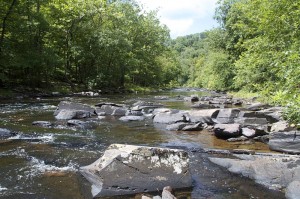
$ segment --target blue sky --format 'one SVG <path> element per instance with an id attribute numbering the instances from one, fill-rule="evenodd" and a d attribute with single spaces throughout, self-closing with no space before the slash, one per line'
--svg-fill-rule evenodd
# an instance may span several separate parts
<path id="1" fill-rule="evenodd" d="M 190 34 L 202 32 L 218 26 L 217 22 L 213 18 L 217 0 L 138 0 L 143 6 L 146 11 L 158 9 L 158 15 L 162 24 L 169 26 L 171 37 L 173 38 Z"/>

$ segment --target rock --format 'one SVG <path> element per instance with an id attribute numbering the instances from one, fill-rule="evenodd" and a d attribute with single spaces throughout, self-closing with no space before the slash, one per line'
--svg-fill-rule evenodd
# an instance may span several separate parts
<path id="1" fill-rule="evenodd" d="M 65 110 L 76 111 L 80 111 L 89 112 L 91 116 L 92 115 L 95 115 L 95 109 L 92 107 L 88 105 L 84 104 L 78 103 L 67 101 L 61 101 L 58 106 L 56 111 L 54 112 L 54 116 L 56 116 L 58 115 L 60 111 Z"/>
<path id="2" fill-rule="evenodd" d="M 165 112 L 167 113 L 159 113 L 155 115 L 153 121 L 154 123 L 171 124 L 181 122 L 185 122 L 187 121 L 184 112 L 181 112 L 173 114 L 169 112 Z"/>
<path id="3" fill-rule="evenodd" d="M 102 102 L 94 105 L 97 107 L 100 107 L 104 105 L 106 105 L 118 107 L 123 107 L 123 105 L 109 102 Z"/>
<path id="4" fill-rule="evenodd" d="M 129 115 L 138 116 L 143 116 L 142 110 L 127 110 L 126 114 L 124 115 L 128 115 L 127 116 Z"/>
<path id="5" fill-rule="evenodd" d="M 159 196 L 155 196 L 151 199 L 163 199 Z"/>
<path id="6" fill-rule="evenodd" d="M 206 109 L 222 108 L 221 107 L 220 105 L 211 104 L 200 102 L 192 105 L 191 104 L 191 108 Z"/>
<path id="7" fill-rule="evenodd" d="M 71 126 L 82 127 L 80 128 L 84 127 L 85 124 L 86 126 L 86 122 L 79 120 L 68 120 L 67 123 L 70 127 Z"/>
<path id="8" fill-rule="evenodd" d="M 265 135 L 263 136 L 259 136 L 252 138 L 256 141 L 259 141 L 263 143 L 268 144 L 269 140 L 270 135 L 269 137 L 269 135 Z"/>
<path id="9" fill-rule="evenodd" d="M 171 191 L 172 193 L 172 188 L 169 186 L 165 187 L 163 189 L 162 195 L 162 199 L 178 199 L 173 195 L 172 195 Z"/>
<path id="10" fill-rule="evenodd" d="M 58 115 L 55 116 L 56 119 L 61 120 L 78 119 L 87 118 L 91 117 L 91 113 L 86 111 L 76 110 L 66 110 L 65 109 L 61 110 L 58 114 Z"/>
<path id="11" fill-rule="evenodd" d="M 98 116 L 101 115 L 101 116 L 108 115 L 117 114 L 115 115 L 122 114 L 121 116 L 124 116 L 126 112 L 126 109 L 123 107 L 118 106 L 120 105 L 110 104 L 104 104 L 100 106 L 100 104 L 98 104 L 96 105 L 100 108 L 96 108 L 96 112 Z"/>
<path id="12" fill-rule="evenodd" d="M 292 182 L 300 179 L 300 160 L 299 156 L 286 155 L 268 154 L 263 154 L 259 155 L 233 155 L 240 159 L 218 158 L 209 158 L 211 162 L 226 168 L 233 173 L 240 174 L 244 176 L 252 179 L 256 182 L 265 186 L 271 189 L 279 190 L 285 188 Z"/>
<path id="13" fill-rule="evenodd" d="M 240 112 L 240 110 L 238 109 L 221 109 L 218 114 L 215 120 L 213 120 L 217 123 L 225 124 L 229 124 L 234 123 L 234 119 L 238 117 Z"/>
<path id="14" fill-rule="evenodd" d="M 144 195 L 140 198 L 143 199 L 153 199 L 147 196 L 144 196 Z"/>
<path id="15" fill-rule="evenodd" d="M 152 113 L 154 115 L 156 115 L 160 113 L 175 112 L 173 110 L 166 108 L 157 108 L 153 110 Z M 177 112 L 179 112 L 178 110 Z"/>
<path id="16" fill-rule="evenodd" d="M 128 111 L 124 108 L 117 108 L 114 110 L 113 111 L 111 115 L 116 116 L 125 116 L 127 112 Z"/>
<path id="17" fill-rule="evenodd" d="M 200 122 L 195 124 L 190 125 L 186 125 L 186 126 L 182 128 L 182 131 L 199 131 L 203 129 L 203 123 Z"/>
<path id="18" fill-rule="evenodd" d="M 162 104 L 151 102 L 139 101 L 135 103 L 134 102 L 133 107 L 139 106 L 137 107 L 140 109 L 144 109 L 155 108 L 159 108 L 164 106 Z"/>
<path id="19" fill-rule="evenodd" d="M 145 117 L 141 116 L 132 116 L 128 115 L 130 116 L 124 116 L 118 119 L 121 121 L 127 122 L 132 121 L 141 121 L 145 120 Z"/>
<path id="20" fill-rule="evenodd" d="M 195 102 L 199 101 L 199 97 L 197 95 L 193 95 L 189 97 L 186 97 L 185 96 L 184 101 L 191 102 Z"/>
<path id="21" fill-rule="evenodd" d="M 287 132 L 276 132 L 271 134 L 270 137 L 268 145 L 271 150 L 277 151 L 294 154 L 300 154 L 300 132 L 298 131 L 289 131 Z"/>
<path id="22" fill-rule="evenodd" d="M 241 126 L 246 127 L 255 127 L 264 125 L 268 125 L 269 123 L 266 118 L 249 118 L 251 117 L 247 118 L 243 117 L 241 118 L 237 118 L 233 121 L 236 123 L 241 124 Z"/>
<path id="23" fill-rule="evenodd" d="M 255 137 L 256 133 L 255 129 L 246 128 L 242 128 L 242 135 L 244 135 L 244 136 L 249 138 L 254 137 Z"/>
<path id="24" fill-rule="evenodd" d="M 214 127 L 214 132 L 217 137 L 222 138 L 229 138 L 236 137 L 240 135 L 240 125 L 238 124 L 216 124 Z"/>
<path id="25" fill-rule="evenodd" d="M 239 117 L 250 118 L 264 118 L 270 123 L 278 122 L 279 120 L 277 116 L 273 116 L 272 114 L 267 114 L 264 112 L 256 111 L 252 111 L 248 112 L 242 111 L 239 116 Z M 275 113 L 274 113 L 275 115 L 277 114 Z"/>
<path id="26" fill-rule="evenodd" d="M 249 110 L 253 111 L 257 111 L 271 107 L 269 106 L 271 105 L 260 103 L 255 103 L 253 104 L 252 104 L 247 107 L 245 107 Z"/>
<path id="27" fill-rule="evenodd" d="M 213 124 L 213 118 L 216 118 L 219 112 L 219 109 L 206 109 L 204 110 L 193 110 L 187 111 L 186 117 L 187 116 L 189 118 L 189 122 L 196 123 L 200 122 L 202 123 Z"/>
<path id="28" fill-rule="evenodd" d="M 168 100 L 170 98 L 167 96 L 155 96 L 154 99 L 159 100 Z"/>
<path id="29" fill-rule="evenodd" d="M 273 124 L 272 123 L 271 130 L 269 131 L 274 132 L 287 131 L 293 129 L 291 128 L 290 128 L 288 123 L 285 121 L 280 121 L 278 122 L 277 122 Z"/>
<path id="30" fill-rule="evenodd" d="M 226 140 L 229 142 L 241 142 L 249 140 L 248 139 L 248 138 L 244 136 L 242 136 L 235 138 L 230 138 Z"/>
<path id="31" fill-rule="evenodd" d="M 177 131 L 182 130 L 186 125 L 187 127 L 188 123 L 180 122 L 178 123 L 170 124 L 166 126 L 166 130 L 173 131 Z"/>
<path id="32" fill-rule="evenodd" d="M 300 181 L 299 181 L 300 179 L 296 180 L 290 183 L 287 188 L 286 191 L 285 195 L 287 199 L 299 199 L 300 195 Z"/>
<path id="33" fill-rule="evenodd" d="M 33 124 L 32 125 L 36 126 L 45 127 L 51 127 L 52 125 L 52 123 L 47 121 L 35 121 L 31 123 Z"/>
<path id="34" fill-rule="evenodd" d="M 166 186 L 170 185 L 174 188 L 187 188 L 192 186 L 192 179 L 189 170 L 189 161 L 187 152 L 181 150 L 162 148 L 127 145 L 113 144 L 107 149 L 102 157 L 90 165 L 80 168 L 80 172 L 88 181 L 92 183 L 94 188 L 93 197 L 100 197 L 109 196 L 124 195 L 161 190 Z"/>
<path id="35" fill-rule="evenodd" d="M 5 138 L 10 137 L 16 135 L 16 133 L 14 133 L 8 129 L 4 128 L 0 128 L 0 138 Z"/>

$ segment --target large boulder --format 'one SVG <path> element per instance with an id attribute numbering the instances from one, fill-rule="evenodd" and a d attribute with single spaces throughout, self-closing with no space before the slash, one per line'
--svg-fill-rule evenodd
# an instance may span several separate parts
<path id="1" fill-rule="evenodd" d="M 78 119 L 88 118 L 91 117 L 91 113 L 87 111 L 79 110 L 68 110 L 64 109 L 60 111 L 55 117 L 56 119 L 61 120 Z"/>
<path id="2" fill-rule="evenodd" d="M 90 106 L 85 104 L 79 103 L 68 101 L 61 101 L 58 105 L 58 106 L 55 112 L 54 111 L 54 116 L 58 115 L 61 112 L 59 111 L 65 110 L 76 111 L 80 111 L 89 112 L 91 116 L 95 114 L 95 110 L 94 108 Z"/>
<path id="3" fill-rule="evenodd" d="M 90 165 L 80 168 L 80 172 L 93 186 L 92 192 L 94 197 L 125 195 L 146 192 L 161 190 L 168 185 L 176 189 L 179 188 L 187 188 L 192 186 L 192 180 L 189 168 L 189 160 L 187 152 L 181 150 L 128 145 L 113 144 L 107 149 L 102 157 Z"/>
<path id="4" fill-rule="evenodd" d="M 155 123 L 167 124 L 171 124 L 181 122 L 185 122 L 187 121 L 185 113 L 183 112 L 174 113 L 174 114 L 171 112 L 163 112 L 155 115 L 153 121 Z"/>
<path id="5" fill-rule="evenodd" d="M 269 139 L 269 148 L 272 150 L 277 151 L 294 154 L 300 154 L 300 132 L 298 131 L 292 131 L 288 132 L 276 132 L 272 134 L 271 135 Z"/>
<path id="6" fill-rule="evenodd" d="M 187 111 L 186 117 L 187 116 L 189 122 L 196 123 L 202 122 L 201 123 L 213 124 L 213 118 L 216 118 L 219 112 L 219 109 L 207 109 L 203 110 L 193 110 Z"/>
<path id="7" fill-rule="evenodd" d="M 105 103 L 101 104 L 97 104 L 96 112 L 98 116 L 110 115 L 119 116 L 124 116 L 126 113 L 127 109 L 124 107 L 123 106 L 111 103 Z"/>
<path id="8" fill-rule="evenodd" d="M 300 160 L 299 156 L 288 155 L 268 154 L 260 154 L 258 155 L 234 155 L 237 159 L 223 158 L 219 158 L 209 157 L 210 161 L 216 164 L 226 168 L 233 173 L 240 174 L 244 176 L 252 179 L 256 182 L 265 186 L 271 189 L 279 190 L 283 189 L 287 187 L 294 181 L 300 179 Z M 290 186 L 290 190 L 294 190 L 294 193 L 300 192 L 291 187 Z M 289 193 L 290 196 L 295 194 Z"/>
<path id="9" fill-rule="evenodd" d="M 239 124 L 216 124 L 214 127 L 214 132 L 216 137 L 228 139 L 227 138 L 237 137 L 241 135 L 241 128 Z"/>
<path id="10" fill-rule="evenodd" d="M 234 119 L 238 117 L 240 112 L 240 110 L 238 109 L 221 109 L 218 114 L 215 120 L 213 120 L 217 123 L 226 124 L 234 123 Z"/>

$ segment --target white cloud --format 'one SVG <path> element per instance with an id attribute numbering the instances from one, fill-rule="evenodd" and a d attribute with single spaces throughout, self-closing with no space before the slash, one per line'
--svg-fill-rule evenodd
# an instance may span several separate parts
<path id="1" fill-rule="evenodd" d="M 217 0 L 164 0 L 138 0 L 144 7 L 145 10 L 154 10 L 158 9 L 158 15 L 160 18 L 162 23 L 168 26 L 171 31 L 171 37 L 174 38 L 176 37 L 203 31 L 217 25 L 213 18 Z"/>

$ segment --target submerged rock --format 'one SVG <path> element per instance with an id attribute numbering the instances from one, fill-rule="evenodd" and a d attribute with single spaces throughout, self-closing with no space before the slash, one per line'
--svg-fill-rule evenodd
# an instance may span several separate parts
<path id="1" fill-rule="evenodd" d="M 87 180 L 93 184 L 93 197 L 112 196 L 132 194 L 146 192 L 150 192 L 160 190 L 167 186 L 171 186 L 174 188 L 187 188 L 192 186 L 192 181 L 189 169 L 189 161 L 187 152 L 181 150 L 162 148 L 127 145 L 113 144 L 107 149 L 102 157 L 90 165 L 80 168 L 80 173 L 87 178 Z"/>
<path id="2" fill-rule="evenodd" d="M 45 127 L 51 127 L 52 125 L 52 123 L 47 121 L 35 121 L 31 123 L 33 124 L 32 125 L 36 126 Z"/>
<path id="3" fill-rule="evenodd" d="M 178 123 L 170 124 L 166 126 L 166 130 L 173 131 L 177 131 L 181 130 L 190 123 L 180 122 Z"/>

